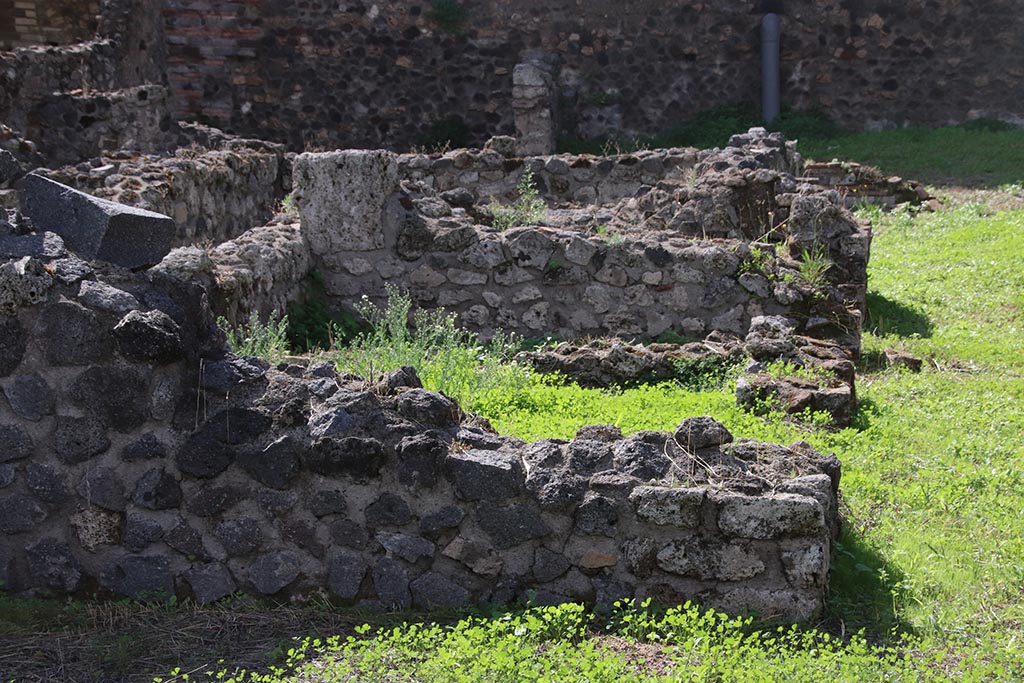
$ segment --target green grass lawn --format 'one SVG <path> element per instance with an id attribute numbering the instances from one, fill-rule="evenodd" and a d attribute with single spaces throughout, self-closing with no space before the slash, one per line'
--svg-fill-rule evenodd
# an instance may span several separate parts
<path id="1" fill-rule="evenodd" d="M 799 136 L 799 149 L 805 157 L 820 161 L 851 160 L 879 167 L 887 173 L 936 185 L 958 185 L 966 187 L 991 188 L 1024 182 L 1024 129 L 990 130 L 983 128 L 948 127 L 939 129 L 916 128 L 864 133 L 848 133 L 825 137 L 813 135 Z"/>

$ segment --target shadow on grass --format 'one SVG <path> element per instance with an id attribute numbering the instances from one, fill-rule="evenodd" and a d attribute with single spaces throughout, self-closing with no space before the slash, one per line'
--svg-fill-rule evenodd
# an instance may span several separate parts
<path id="1" fill-rule="evenodd" d="M 918 310 L 900 302 L 890 300 L 876 292 L 868 292 L 866 299 L 867 307 L 867 319 L 864 328 L 879 336 L 883 336 L 887 334 L 894 334 L 901 337 L 915 337 L 926 338 L 931 336 L 934 326 L 930 319 L 923 313 Z"/>
<path id="2" fill-rule="evenodd" d="M 847 525 L 841 532 L 835 548 L 830 580 L 830 591 L 823 628 L 839 633 L 851 634 L 862 630 L 869 640 L 877 642 L 885 641 L 894 632 L 907 633 L 912 631 L 911 626 L 900 618 L 898 607 L 906 598 L 906 575 Z"/>
<path id="3" fill-rule="evenodd" d="M 859 432 L 866 431 L 871 425 L 873 418 L 877 416 L 881 413 L 881 409 L 875 401 L 869 398 L 858 398 L 857 404 L 857 408 L 853 415 L 849 426 Z M 858 372 L 862 372 L 861 368 L 858 365 Z"/>

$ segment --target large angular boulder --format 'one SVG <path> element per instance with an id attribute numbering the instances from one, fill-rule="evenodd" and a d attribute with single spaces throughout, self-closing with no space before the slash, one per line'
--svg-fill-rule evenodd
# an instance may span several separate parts
<path id="1" fill-rule="evenodd" d="M 31 219 L 38 230 L 53 232 L 62 237 L 67 247 L 86 260 L 100 260 L 133 269 L 155 266 L 170 250 L 175 233 L 175 224 L 169 216 L 97 198 L 34 173 L 21 180 L 21 210 Z"/>

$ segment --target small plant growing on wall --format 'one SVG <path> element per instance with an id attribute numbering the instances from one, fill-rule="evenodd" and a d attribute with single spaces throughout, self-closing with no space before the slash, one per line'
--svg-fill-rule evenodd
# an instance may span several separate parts
<path id="1" fill-rule="evenodd" d="M 291 353 L 288 341 L 288 316 L 282 316 L 276 311 L 271 312 L 266 323 L 261 322 L 258 313 L 253 311 L 246 322 L 236 327 L 231 325 L 223 316 L 217 319 L 218 326 L 224 331 L 231 350 L 239 356 L 253 356 L 262 358 L 273 364 L 281 362 L 283 358 Z"/>
<path id="2" fill-rule="evenodd" d="M 825 284 L 827 272 L 833 265 L 826 248 L 820 244 L 815 244 L 811 249 L 802 251 L 802 258 L 799 267 L 799 277 L 802 282 L 813 289 L 819 289 Z"/>
<path id="3" fill-rule="evenodd" d="M 490 215 L 493 227 L 498 230 L 506 230 L 517 226 L 535 225 L 545 217 L 547 209 L 545 202 L 540 197 L 534 182 L 532 170 L 526 168 L 520 177 L 517 188 L 519 197 L 510 205 L 503 205 L 492 199 L 491 203 L 486 208 L 486 212 Z"/>
<path id="4" fill-rule="evenodd" d="M 458 0 L 432 0 L 430 10 L 426 16 L 443 30 L 453 33 L 460 33 L 464 26 L 468 15 L 468 9 Z"/>

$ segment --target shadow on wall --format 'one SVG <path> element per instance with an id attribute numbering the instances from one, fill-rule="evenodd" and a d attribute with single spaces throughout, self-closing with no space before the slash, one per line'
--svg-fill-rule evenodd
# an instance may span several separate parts
<path id="1" fill-rule="evenodd" d="M 865 329 L 877 335 L 894 334 L 903 338 L 915 336 L 923 338 L 930 338 L 934 327 L 931 320 L 922 312 L 906 304 L 888 299 L 878 292 L 868 292 L 866 297 L 867 311 Z"/>

